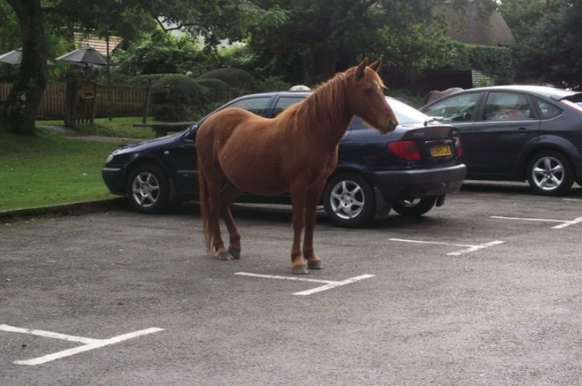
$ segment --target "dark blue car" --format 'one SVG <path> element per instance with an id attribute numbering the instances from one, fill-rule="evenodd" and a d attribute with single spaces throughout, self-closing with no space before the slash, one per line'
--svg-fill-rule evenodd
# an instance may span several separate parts
<path id="1" fill-rule="evenodd" d="M 327 182 L 321 200 L 327 216 L 331 222 L 339 226 L 356 227 L 365 225 L 376 216 L 386 216 L 391 209 L 404 216 L 421 216 L 434 207 L 443 205 L 446 195 L 460 190 L 467 169 L 461 160 L 462 148 L 457 131 L 454 127 L 432 121 L 417 110 L 390 97 L 388 101 L 398 117 L 400 124 L 394 132 L 384 135 L 369 127 L 358 117 L 354 118 L 340 143 L 338 166 Z M 198 123 L 180 133 L 120 148 L 109 156 L 102 170 L 103 180 L 112 193 L 127 196 L 132 206 L 142 213 L 159 213 L 172 204 L 187 200 L 196 200 L 198 195 L 197 157 L 195 143 Z M 265 117 L 274 117 L 287 107 L 303 100 L 309 92 L 273 92 L 243 96 L 232 101 L 221 107 L 235 106 L 243 108 Z M 288 195 L 265 197 L 243 194 L 236 202 L 275 203 L 290 203 Z"/>
<path id="2" fill-rule="evenodd" d="M 463 161 L 468 166 L 467 179 L 527 181 L 534 192 L 544 195 L 554 196 L 566 194 L 575 182 L 582 186 L 582 93 L 574 91 L 550 87 L 513 85 L 515 86 L 495 86 L 471 89 L 458 92 L 421 108 L 423 112 L 440 120 L 455 125 L 461 137 L 464 149 Z"/>

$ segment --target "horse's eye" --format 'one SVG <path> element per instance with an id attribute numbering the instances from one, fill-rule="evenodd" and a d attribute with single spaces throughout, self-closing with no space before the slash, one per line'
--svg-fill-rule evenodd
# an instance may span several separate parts
<path id="1" fill-rule="evenodd" d="M 373 93 L 373 88 L 365 88 L 364 90 L 365 94 L 367 94 L 368 95 Z"/>

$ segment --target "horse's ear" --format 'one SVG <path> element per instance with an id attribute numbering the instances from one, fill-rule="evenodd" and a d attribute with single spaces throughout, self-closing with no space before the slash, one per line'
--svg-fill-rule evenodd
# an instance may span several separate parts
<path id="1" fill-rule="evenodd" d="M 378 72 L 379 69 L 381 65 L 382 59 L 380 58 L 368 66 L 376 72 Z"/>
<path id="2" fill-rule="evenodd" d="M 365 73 L 365 69 L 367 65 L 368 62 L 368 58 L 365 58 L 358 66 L 356 70 L 356 78 L 358 79 L 363 77 Z"/>

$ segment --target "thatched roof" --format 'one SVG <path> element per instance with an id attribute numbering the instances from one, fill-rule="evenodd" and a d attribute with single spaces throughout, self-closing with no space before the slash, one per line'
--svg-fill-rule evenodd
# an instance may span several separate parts
<path id="1" fill-rule="evenodd" d="M 466 12 L 457 12 L 449 6 L 446 10 L 446 16 L 449 26 L 446 36 L 457 41 L 478 45 L 495 46 L 508 46 L 514 43 L 514 39 L 511 31 L 504 19 L 495 9 L 488 18 L 480 15 L 477 3 L 473 0 L 467 0 Z"/>

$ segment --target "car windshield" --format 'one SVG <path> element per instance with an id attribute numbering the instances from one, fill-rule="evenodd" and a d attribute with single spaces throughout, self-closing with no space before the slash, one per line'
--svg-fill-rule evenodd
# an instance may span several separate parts
<path id="1" fill-rule="evenodd" d="M 393 98 L 387 97 L 387 101 L 392 108 L 400 124 L 405 125 L 428 121 L 430 118 L 426 115 L 405 103 L 397 100 Z"/>

